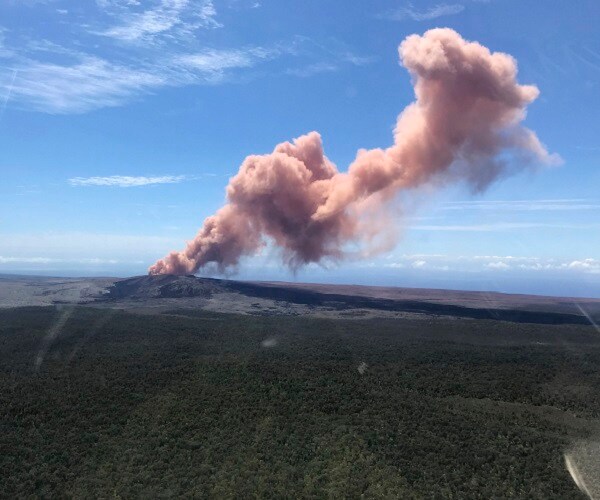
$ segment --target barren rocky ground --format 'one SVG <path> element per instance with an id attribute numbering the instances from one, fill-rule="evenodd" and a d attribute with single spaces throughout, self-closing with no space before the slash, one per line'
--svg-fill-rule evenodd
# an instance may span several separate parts
<path id="1" fill-rule="evenodd" d="M 444 290 L 273 282 L 247 282 L 202 278 L 191 276 L 143 276 L 128 278 L 64 278 L 2 275 L 0 279 L 0 308 L 65 304 L 84 304 L 95 307 L 127 309 L 147 313 L 161 312 L 174 309 L 197 309 L 215 312 L 228 312 L 253 315 L 309 315 L 317 317 L 348 318 L 389 317 L 394 318 L 458 317 L 468 319 L 497 319 L 510 321 L 555 324 L 569 323 L 582 324 L 597 323 L 600 317 L 600 299 L 590 299 Z"/>

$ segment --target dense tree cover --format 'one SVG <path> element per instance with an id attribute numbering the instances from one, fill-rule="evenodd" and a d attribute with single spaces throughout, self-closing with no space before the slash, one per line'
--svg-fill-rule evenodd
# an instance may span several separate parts
<path id="1" fill-rule="evenodd" d="M 140 315 L 110 310 L 78 308 L 29 308 L 0 311 L 0 492 L 1 496 L 150 497 L 190 496 L 223 498 L 272 497 L 338 498 L 343 497 L 419 498 L 423 497 L 490 498 L 494 497 L 577 498 L 579 494 L 564 467 L 563 454 L 573 440 L 592 432 L 594 420 L 600 416 L 600 345 L 591 328 L 464 320 L 335 320 L 281 317 L 255 317 L 179 311 L 161 315 Z"/>

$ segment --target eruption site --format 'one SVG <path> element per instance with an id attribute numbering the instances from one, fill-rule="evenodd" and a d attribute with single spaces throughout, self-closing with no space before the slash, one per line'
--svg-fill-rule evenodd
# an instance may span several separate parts
<path id="1" fill-rule="evenodd" d="M 354 161 L 345 172 L 340 172 L 324 154 L 320 133 L 311 132 L 294 140 L 277 145 L 271 154 L 248 156 L 227 187 L 227 203 L 213 215 L 206 218 L 196 237 L 181 252 L 173 251 L 150 267 L 149 274 L 191 274 L 210 264 L 222 271 L 237 264 L 241 257 L 257 252 L 268 237 L 279 248 L 286 263 L 294 267 L 328 258 L 339 259 L 345 256 L 344 246 L 350 243 L 364 243 L 371 240 L 378 225 L 364 223 L 366 218 L 373 223 L 373 214 L 382 214 L 387 202 L 401 191 L 429 184 L 463 181 L 479 192 L 503 175 L 536 163 L 553 164 L 558 158 L 548 153 L 534 132 L 521 125 L 527 106 L 540 94 L 536 86 L 517 84 L 517 62 L 509 55 L 489 50 L 478 43 L 466 41 L 455 31 L 445 28 L 428 30 L 424 35 L 409 35 L 399 46 L 400 60 L 413 79 L 416 100 L 402 111 L 395 126 L 393 145 L 386 149 L 359 150 Z"/>

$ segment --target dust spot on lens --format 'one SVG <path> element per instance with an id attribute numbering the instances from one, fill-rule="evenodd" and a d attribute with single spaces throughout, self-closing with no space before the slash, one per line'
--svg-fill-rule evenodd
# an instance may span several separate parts
<path id="1" fill-rule="evenodd" d="M 261 343 L 262 347 L 269 348 L 275 347 L 278 343 L 277 339 L 272 337 L 264 340 Z"/>
<path id="2" fill-rule="evenodd" d="M 566 467 L 577 487 L 592 500 L 600 499 L 600 441 L 580 441 L 569 450 L 564 456 Z"/>

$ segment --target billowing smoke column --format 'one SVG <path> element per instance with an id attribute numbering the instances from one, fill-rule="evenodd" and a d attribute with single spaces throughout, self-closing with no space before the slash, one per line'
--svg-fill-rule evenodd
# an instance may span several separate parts
<path id="1" fill-rule="evenodd" d="M 400 60 L 413 77 L 416 100 L 399 115 L 394 133 L 394 144 L 387 149 L 360 150 L 346 173 L 340 173 L 324 154 L 320 134 L 313 132 L 277 146 L 271 154 L 248 156 L 227 187 L 227 204 L 206 220 L 197 235 L 182 252 L 172 252 L 149 268 L 150 274 L 190 274 L 213 262 L 222 271 L 237 264 L 241 256 L 255 253 L 268 237 L 281 249 L 286 263 L 293 267 L 327 258 L 342 258 L 346 243 L 365 241 L 364 215 L 381 206 L 400 191 L 426 184 L 463 180 L 479 191 L 513 167 L 553 161 L 533 131 L 519 125 L 525 116 L 526 106 L 539 96 L 536 86 L 518 84 L 516 80 L 517 67 L 514 59 L 507 54 L 491 52 L 480 44 L 466 41 L 452 29 L 432 29 L 422 36 L 410 35 L 399 46 Z"/>

